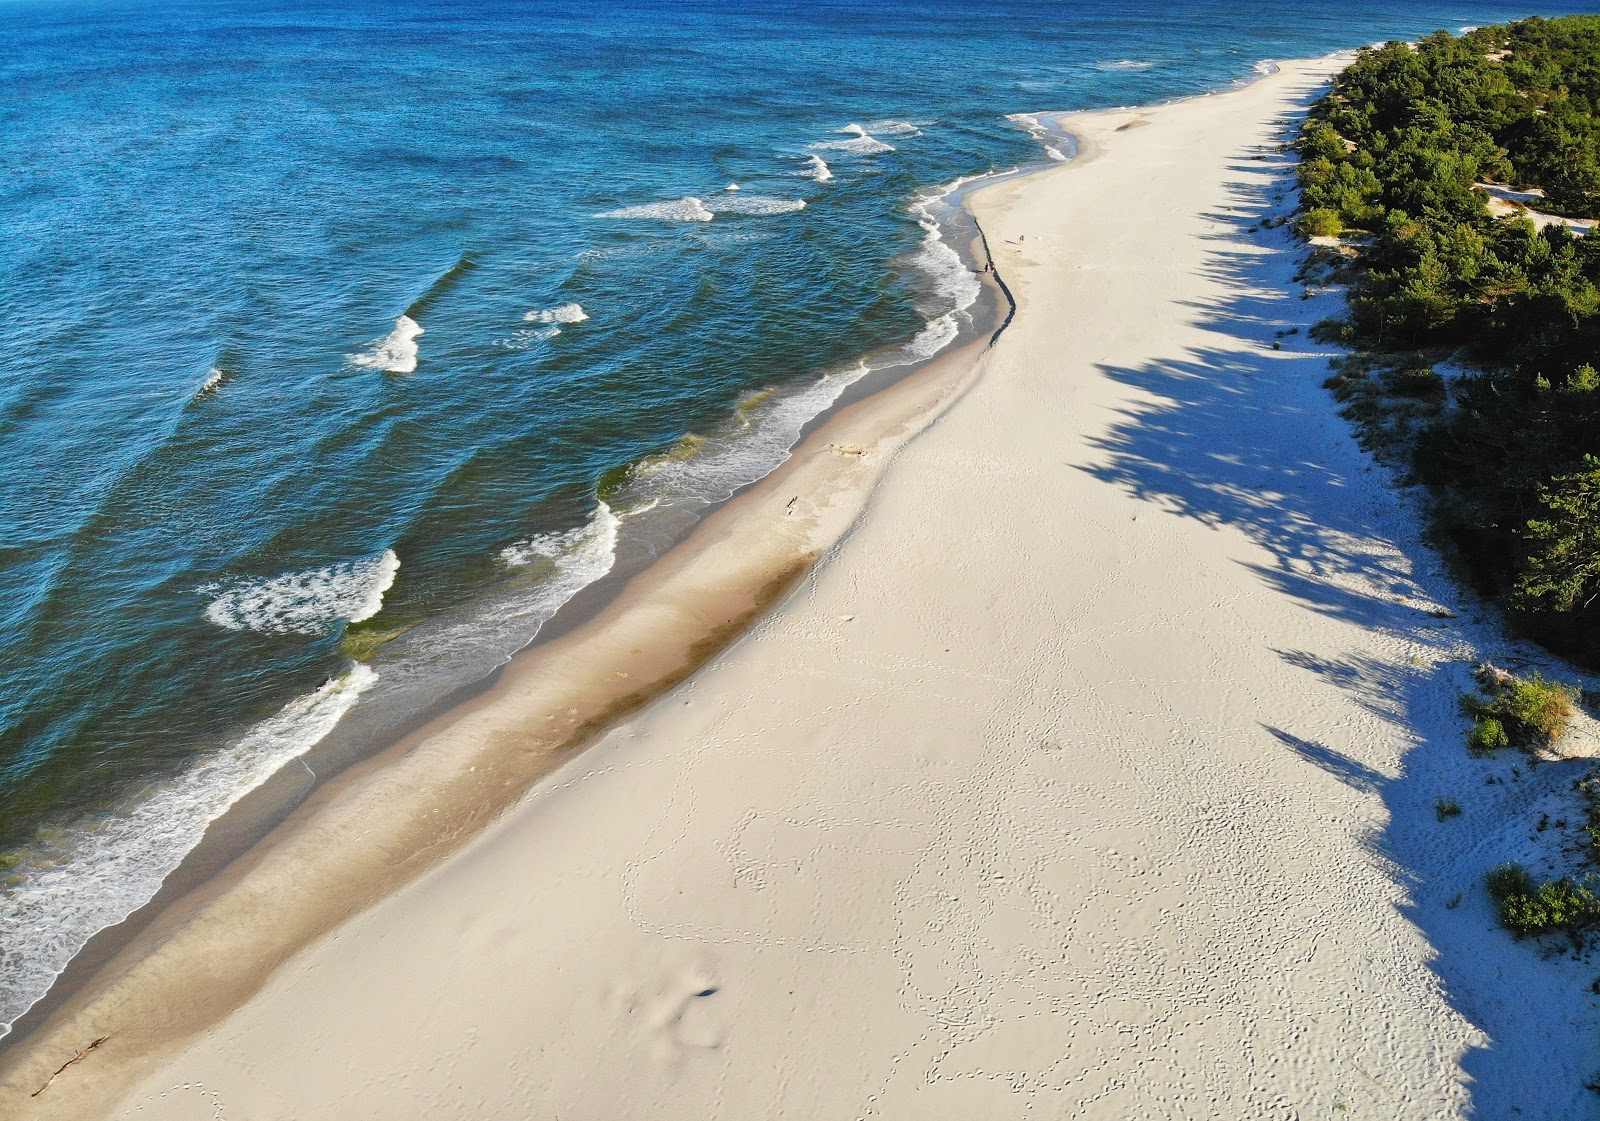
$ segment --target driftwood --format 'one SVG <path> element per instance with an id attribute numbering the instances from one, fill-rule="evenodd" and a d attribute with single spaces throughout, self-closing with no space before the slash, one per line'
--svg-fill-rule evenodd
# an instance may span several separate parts
<path id="1" fill-rule="evenodd" d="M 96 1039 L 73 1057 L 59 1067 L 41 1087 L 32 1093 L 29 1097 L 37 1097 L 47 1090 L 53 1083 L 57 1077 L 69 1067 L 80 1061 L 106 1041 L 110 1036 L 103 1036 Z"/>

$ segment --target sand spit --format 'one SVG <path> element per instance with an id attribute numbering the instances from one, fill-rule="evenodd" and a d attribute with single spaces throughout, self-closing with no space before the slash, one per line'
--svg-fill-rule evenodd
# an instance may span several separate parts
<path id="1" fill-rule="evenodd" d="M 1339 63 L 1293 63 L 1241 91 L 1068 122 L 1095 158 L 983 189 L 972 201 L 1020 311 L 992 350 L 962 353 L 839 415 L 785 469 L 713 519 L 592 623 L 516 664 L 488 697 L 336 786 L 37 1031 L 2 1071 L 0 1116 L 194 1119 L 862 1118 L 1417 1117 L 1591 1116 L 1600 1034 L 1577 970 L 1506 939 L 1477 888 L 1508 809 L 1570 782 L 1556 764 L 1496 786 L 1462 749 L 1454 692 L 1495 639 L 1488 627 L 1446 614 L 1452 592 L 1419 540 L 1404 500 L 1362 454 L 1320 385 L 1327 367 L 1303 333 L 1338 298 L 1299 299 L 1296 246 L 1259 220 L 1292 204 L 1276 141 Z M 379 900 L 481 821 L 498 794 L 546 770 L 586 720 L 611 727 L 461 851 Z M 1438 795 L 1458 797 L 1462 817 L 1436 821 Z M 106 1039 L 31 1098 L 62 1063 Z M 719 638 L 761 620 L 719 654 Z"/>

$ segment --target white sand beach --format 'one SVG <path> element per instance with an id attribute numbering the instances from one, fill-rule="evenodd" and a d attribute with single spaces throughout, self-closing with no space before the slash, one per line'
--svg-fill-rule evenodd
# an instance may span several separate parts
<path id="1" fill-rule="evenodd" d="M 0 1117 L 191 1121 L 863 1118 L 1487 1118 L 1595 1116 L 1600 1033 L 1585 993 L 1592 966 L 1541 957 L 1499 930 L 1480 883 L 1539 799 L 1563 791 L 1575 772 L 1468 757 L 1454 701 L 1494 632 L 1458 605 L 1400 492 L 1358 447 L 1322 385 L 1329 357 L 1305 328 L 1339 308 L 1337 292 L 1302 300 L 1294 238 L 1260 220 L 1292 212 L 1291 165 L 1278 146 L 1342 61 L 1293 62 L 1246 88 L 1160 107 L 1070 117 L 1083 159 L 981 190 L 972 201 L 1019 311 L 1000 340 L 845 412 L 787 469 L 716 517 L 602 617 L 509 671 L 493 693 L 319 801 L 71 1001 L 0 1068 Z M 725 651 L 617 723 L 458 851 L 381 899 L 372 884 L 404 879 L 481 822 L 460 806 L 536 776 L 562 728 L 630 705 L 627 683 L 675 681 L 706 632 L 735 625 L 779 600 Z M 562 666 L 600 666 L 612 692 L 563 676 Z M 55 1069 L 99 1037 L 107 1041 L 33 1096 Z M 732 577 L 765 594 L 716 599 Z M 1460 800 L 1460 818 L 1435 820 L 1439 796 Z"/>

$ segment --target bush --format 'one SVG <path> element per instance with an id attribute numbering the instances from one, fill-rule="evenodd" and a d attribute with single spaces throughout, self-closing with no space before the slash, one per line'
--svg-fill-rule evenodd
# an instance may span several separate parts
<path id="1" fill-rule="evenodd" d="M 1575 687 L 1548 680 L 1537 672 L 1524 680 L 1485 664 L 1478 672 L 1482 694 L 1463 698 L 1463 710 L 1475 721 L 1467 743 L 1475 752 L 1486 752 L 1510 745 L 1526 748 L 1544 746 L 1554 742 L 1564 734 L 1575 715 L 1579 692 Z"/>
<path id="2" fill-rule="evenodd" d="M 1384 380 L 1390 393 L 1420 400 L 1441 401 L 1446 397 L 1446 387 L 1443 377 L 1431 367 L 1404 367 L 1387 372 Z"/>
<path id="3" fill-rule="evenodd" d="M 1509 746 L 1510 741 L 1500 721 L 1492 716 L 1485 716 L 1477 719 L 1468 737 L 1468 747 L 1476 754 L 1487 754 Z"/>
<path id="4" fill-rule="evenodd" d="M 1454 799 L 1440 798 L 1436 800 L 1436 816 L 1438 821 L 1442 822 L 1450 818 L 1460 815 L 1462 811 L 1460 806 Z"/>
<path id="5" fill-rule="evenodd" d="M 1486 884 L 1490 897 L 1498 904 L 1513 896 L 1530 894 L 1535 886 L 1532 877 L 1521 864 L 1513 862 L 1494 867 L 1488 874 Z"/>
<path id="6" fill-rule="evenodd" d="M 1343 222 L 1338 211 L 1323 206 L 1307 210 L 1297 221 L 1297 228 L 1304 237 L 1338 237 L 1343 231 Z"/>
<path id="7" fill-rule="evenodd" d="M 1536 884 L 1526 869 L 1519 864 L 1511 863 L 1492 869 L 1487 877 L 1487 890 L 1496 904 L 1502 924 L 1517 937 L 1534 937 L 1554 933 L 1566 933 L 1571 939 L 1575 949 L 1582 946 L 1584 937 L 1600 920 L 1600 899 L 1588 886 L 1566 878 Z"/>

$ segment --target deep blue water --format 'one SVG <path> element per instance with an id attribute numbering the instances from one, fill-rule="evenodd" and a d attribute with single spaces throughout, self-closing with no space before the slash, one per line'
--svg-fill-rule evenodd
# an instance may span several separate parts
<path id="1" fill-rule="evenodd" d="M 804 422 L 861 372 L 925 354 L 962 321 L 973 284 L 916 203 L 941 183 L 1041 158 L 1040 147 L 1009 114 L 1149 102 L 1247 80 L 1255 63 L 1560 8 L 1481 3 L 858 2 L 290 4 L 0 3 L 0 853 L 0 1026 L 28 1007 L 88 936 L 145 902 L 214 816 L 357 709 L 418 704 L 499 664 L 577 590 L 609 569 L 619 536 L 682 520 L 774 466 Z"/>

